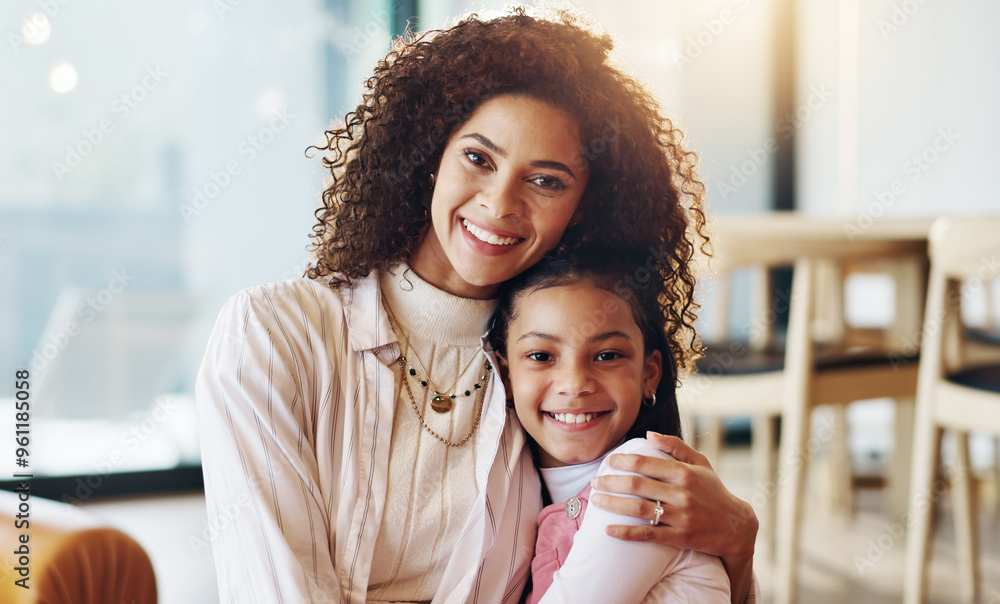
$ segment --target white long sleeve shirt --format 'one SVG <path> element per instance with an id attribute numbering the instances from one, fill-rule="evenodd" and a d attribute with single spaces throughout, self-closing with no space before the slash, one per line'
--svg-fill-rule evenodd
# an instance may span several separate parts
<path id="1" fill-rule="evenodd" d="M 398 344 L 382 305 L 377 275 L 371 275 L 340 291 L 331 290 L 324 282 L 302 279 L 254 287 L 235 295 L 224 306 L 211 336 L 196 387 L 200 419 L 209 522 L 221 529 L 213 545 L 222 602 L 326 602 L 359 604 L 364 601 L 387 490 L 389 448 L 392 431 Z M 433 601 L 437 604 L 518 602 L 527 577 L 535 536 L 535 522 L 541 507 L 540 485 L 517 418 L 506 410 L 504 389 L 494 373 L 488 383 L 476 447 L 478 496 L 453 551 Z"/>
<path id="2" fill-rule="evenodd" d="M 639 518 L 619 515 L 588 504 L 585 509 L 580 527 L 573 536 L 570 551 L 559 568 L 552 576 L 552 582 L 538 604 L 578 604 L 582 602 L 614 602 L 618 604 L 656 604 L 660 603 L 725 604 L 730 603 L 730 582 L 719 557 L 651 542 L 629 542 L 609 537 L 604 530 L 611 525 L 639 525 L 647 522 Z M 634 454 L 673 459 L 642 439 L 632 439 L 607 454 L 601 461 L 575 466 L 543 469 L 543 475 L 554 501 L 561 502 L 581 491 L 596 475 L 623 475 L 628 473 L 610 468 L 607 457 L 612 454 Z M 570 525 L 563 523 L 561 530 Z"/>

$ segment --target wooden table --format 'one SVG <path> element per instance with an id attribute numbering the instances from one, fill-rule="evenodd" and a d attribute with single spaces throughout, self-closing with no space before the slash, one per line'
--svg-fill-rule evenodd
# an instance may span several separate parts
<path id="1" fill-rule="evenodd" d="M 811 365 L 816 339 L 841 343 L 847 347 L 872 343 L 875 330 L 858 330 L 843 321 L 843 277 L 851 272 L 877 272 L 890 274 L 896 285 L 893 323 L 877 334 L 888 354 L 917 353 L 921 334 L 926 283 L 928 234 L 934 218 L 898 219 L 881 218 L 869 222 L 805 216 L 790 212 L 748 215 L 722 215 L 711 221 L 709 230 L 715 252 L 712 264 L 724 268 L 747 264 L 746 258 L 767 266 L 795 265 L 797 275 L 808 275 L 808 295 L 792 294 L 810 300 L 801 304 L 792 299 L 785 371 L 791 375 L 787 385 L 781 457 L 789 457 L 805 445 L 799 435 L 786 442 L 786 435 L 802 432 L 791 426 L 807 426 L 811 407 L 845 395 L 835 373 L 828 377 L 789 365 Z M 895 450 L 887 478 L 890 485 L 890 514 L 897 517 L 907 511 L 914 412 L 913 397 L 916 390 L 916 364 L 905 361 L 898 372 L 884 372 L 875 380 L 897 380 Z M 775 589 L 776 603 L 794 600 L 798 529 L 790 529 L 793 535 L 782 538 L 783 525 L 779 519 Z M 779 494 L 778 513 L 798 517 L 802 505 L 791 493 L 801 486 L 801 476 Z M 836 421 L 847 427 L 843 405 L 834 406 Z M 840 498 L 841 505 L 850 505 L 850 488 Z M 849 458 L 844 444 L 843 450 L 831 452 L 833 457 Z M 803 409 L 788 401 L 793 400 L 812 400 Z M 782 458 L 783 469 L 776 476 L 795 467 Z M 842 463 L 838 474 L 850 476 L 850 468 Z M 799 341 L 792 341 L 791 333 L 808 334 Z M 860 386 L 852 389 L 859 394 L 866 389 Z M 872 397 L 858 396 L 841 402 Z M 839 390 L 831 399 L 830 390 Z M 769 296 L 772 288 L 762 290 Z"/>

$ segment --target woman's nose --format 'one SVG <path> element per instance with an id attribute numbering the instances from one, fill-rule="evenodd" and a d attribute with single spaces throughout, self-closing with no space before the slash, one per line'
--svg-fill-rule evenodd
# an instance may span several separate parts
<path id="1" fill-rule="evenodd" d="M 504 179 L 498 177 L 482 197 L 482 206 L 487 209 L 491 216 L 495 218 L 501 218 L 511 215 L 521 215 L 523 203 L 520 197 L 520 190 L 517 181 L 510 178 Z"/>

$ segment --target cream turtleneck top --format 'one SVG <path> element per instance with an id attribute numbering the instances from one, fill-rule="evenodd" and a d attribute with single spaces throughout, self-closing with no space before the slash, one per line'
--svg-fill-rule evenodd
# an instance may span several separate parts
<path id="1" fill-rule="evenodd" d="M 475 444 L 478 428 L 466 444 L 458 447 L 448 447 L 423 428 L 400 376 L 396 385 L 396 402 L 390 451 L 388 493 L 382 522 L 376 542 L 368 594 L 368 602 L 428 602 L 432 599 L 457 538 L 478 494 L 475 477 Z M 496 301 L 461 298 L 433 287 L 404 265 L 380 274 L 380 286 L 403 354 L 420 375 L 406 376 L 416 405 L 426 424 L 440 436 L 457 444 L 472 430 L 482 399 L 482 391 L 473 388 L 484 373 L 485 356 L 481 349 L 481 339 Z M 428 374 L 432 385 L 444 389 L 454 384 L 459 395 L 450 411 L 441 414 L 431 409 L 432 389 L 419 383 Z M 474 393 L 470 397 L 461 396 L 466 389 Z"/>

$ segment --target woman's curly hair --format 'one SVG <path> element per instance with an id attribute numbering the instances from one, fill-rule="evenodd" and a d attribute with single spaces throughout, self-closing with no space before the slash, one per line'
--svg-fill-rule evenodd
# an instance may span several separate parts
<path id="1" fill-rule="evenodd" d="M 705 190 L 696 173 L 697 157 L 682 146 L 683 133 L 661 114 L 658 103 L 642 85 L 613 64 L 611 37 L 598 32 L 578 14 L 562 10 L 541 18 L 519 8 L 500 18 L 484 20 L 473 14 L 447 29 L 400 38 L 367 81 L 362 103 L 346 116 L 345 124 L 327 131 L 323 162 L 333 175 L 313 230 L 315 262 L 305 273 L 310 278 L 326 277 L 334 288 L 413 256 L 429 225 L 432 181 L 451 133 L 468 119 L 484 101 L 505 94 L 526 96 L 552 104 L 578 121 L 582 158 L 590 167 L 590 178 L 582 200 L 583 220 L 567 230 L 554 254 L 565 253 L 585 244 L 613 245 L 623 242 L 649 250 L 657 270 L 668 283 L 668 298 L 662 301 L 671 321 L 668 329 L 677 368 L 687 367 L 700 346 L 693 329 L 696 306 L 693 300 L 694 278 L 689 265 L 697 246 L 707 247 L 703 203 Z"/>

